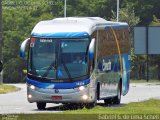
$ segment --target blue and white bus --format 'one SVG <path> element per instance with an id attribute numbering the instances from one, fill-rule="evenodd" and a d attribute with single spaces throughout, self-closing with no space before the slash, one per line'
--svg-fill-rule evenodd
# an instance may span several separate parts
<path id="1" fill-rule="evenodd" d="M 25 51 L 28 51 L 28 57 L 27 77 L 26 81 L 27 85 L 27 98 L 30 103 L 36 102 L 38 109 L 45 109 L 47 103 L 80 104 L 84 104 L 87 106 L 94 106 L 97 100 L 104 100 L 105 104 L 112 103 L 119 104 L 121 99 L 121 95 L 126 95 L 129 89 L 130 65 L 130 47 L 128 27 L 128 23 L 107 21 L 105 19 L 98 17 L 70 17 L 66 18 L 57 18 L 52 20 L 42 21 L 37 24 L 32 31 L 30 38 L 26 39 L 21 45 L 20 52 L 21 59 L 25 59 Z"/>

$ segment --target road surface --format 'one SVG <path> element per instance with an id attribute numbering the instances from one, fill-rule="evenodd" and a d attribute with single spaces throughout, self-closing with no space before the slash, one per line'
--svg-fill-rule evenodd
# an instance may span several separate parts
<path id="1" fill-rule="evenodd" d="M 24 84 L 12 84 L 19 88 L 21 88 L 21 90 L 16 92 L 5 94 L 0 94 L 0 114 L 4 114 L 21 113 L 33 113 L 50 112 L 56 112 L 63 111 L 62 107 L 58 107 L 63 105 L 59 104 L 47 104 L 47 110 L 41 110 L 43 111 L 38 110 L 35 103 L 28 103 L 26 96 L 26 85 Z M 122 96 L 121 104 L 126 104 L 132 102 L 137 102 L 147 100 L 153 98 L 160 99 L 160 82 L 159 84 L 153 83 L 145 83 L 133 84 L 134 83 L 130 84 L 130 88 L 129 92 L 126 96 Z M 99 101 L 100 103 L 103 101 Z"/>

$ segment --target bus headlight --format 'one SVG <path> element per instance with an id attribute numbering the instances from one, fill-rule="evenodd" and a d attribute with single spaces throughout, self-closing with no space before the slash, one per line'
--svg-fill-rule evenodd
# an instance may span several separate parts
<path id="1" fill-rule="evenodd" d="M 76 88 L 73 89 L 80 91 L 84 90 L 87 86 L 88 85 L 84 86 L 80 86 Z"/>
<path id="2" fill-rule="evenodd" d="M 33 90 L 35 90 L 35 86 L 33 85 L 32 85 L 29 87 Z"/>
<path id="3" fill-rule="evenodd" d="M 80 91 L 85 89 L 85 86 L 81 86 L 78 88 Z"/>

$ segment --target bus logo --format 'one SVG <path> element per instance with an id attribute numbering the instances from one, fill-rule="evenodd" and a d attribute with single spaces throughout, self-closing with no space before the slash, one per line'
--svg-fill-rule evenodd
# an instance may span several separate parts
<path id="1" fill-rule="evenodd" d="M 59 93 L 59 90 L 57 89 L 55 89 L 55 93 Z"/>

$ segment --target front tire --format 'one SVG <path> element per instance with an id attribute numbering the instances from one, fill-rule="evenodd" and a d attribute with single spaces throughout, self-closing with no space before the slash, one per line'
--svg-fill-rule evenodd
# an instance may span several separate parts
<path id="1" fill-rule="evenodd" d="M 46 104 L 47 103 L 37 102 L 37 108 L 40 110 L 45 110 Z"/>
<path id="2" fill-rule="evenodd" d="M 91 103 L 88 103 L 84 106 L 88 109 L 91 109 L 95 107 L 97 103 L 97 101 L 95 101 Z"/>
<path id="3" fill-rule="evenodd" d="M 95 95 L 95 101 L 94 101 L 91 103 L 84 104 L 86 105 L 84 106 L 88 109 L 91 109 L 95 107 L 97 104 L 97 99 L 99 94 L 98 91 L 98 87 L 97 87 Z"/>

